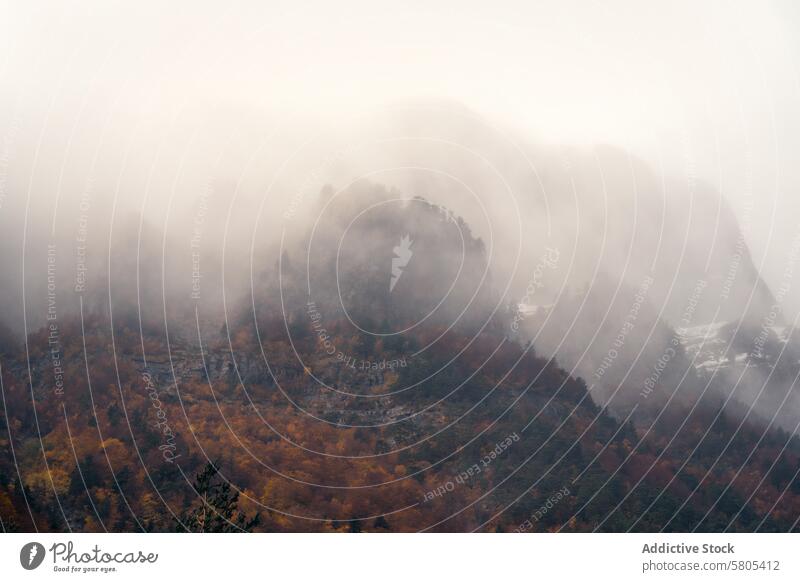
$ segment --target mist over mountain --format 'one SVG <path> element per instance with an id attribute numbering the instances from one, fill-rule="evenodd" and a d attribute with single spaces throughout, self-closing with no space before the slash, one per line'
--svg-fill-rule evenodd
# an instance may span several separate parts
<path id="1" fill-rule="evenodd" d="M 800 451 L 793 429 L 798 418 L 796 338 L 780 307 L 788 290 L 768 290 L 751 259 L 741 228 L 721 195 L 691 176 L 663 176 L 619 147 L 573 148 L 541 142 L 450 102 L 408 102 L 354 118 L 277 124 L 253 113 L 212 117 L 182 156 L 155 170 L 143 162 L 62 193 L 58 207 L 14 201 L 27 223 L 3 216 L 3 269 L 1 305 L 5 440 L 16 452 L 0 460 L 2 522 L 19 529 L 153 531 L 188 530 L 194 508 L 192 480 L 210 460 L 239 496 L 243 514 L 260 516 L 263 531 L 656 531 L 791 530 L 800 493 L 794 471 Z M 559 508 L 530 521 L 558 493 Z"/>
<path id="2" fill-rule="evenodd" d="M 538 353 L 559 359 L 571 373 L 597 385 L 591 397 L 622 412 L 642 400 L 640 394 L 660 358 L 675 349 L 656 381 L 667 387 L 693 381 L 695 370 L 674 335 L 685 327 L 743 321 L 748 329 L 759 328 L 772 311 L 771 326 L 782 324 L 783 314 L 752 262 L 742 230 L 722 196 L 696 178 L 689 166 L 685 176 L 661 176 L 624 150 L 607 146 L 590 149 L 538 144 L 459 105 L 445 102 L 408 102 L 379 113 L 339 121 L 303 142 L 303 123 L 276 133 L 257 159 L 247 160 L 252 175 L 233 176 L 222 164 L 176 183 L 163 214 L 121 202 L 110 205 L 100 193 L 115 186 L 112 181 L 94 181 L 81 191 L 62 193 L 61 212 L 73 211 L 76 223 L 63 222 L 48 235 L 48 213 L 34 209 L 23 237 L 17 224 L 6 229 L 5 272 L 19 275 L 4 279 L 2 316 L 11 345 L 23 337 L 23 319 L 29 333 L 45 322 L 48 293 L 57 298 L 59 316 L 107 312 L 121 325 L 191 338 L 203 332 L 216 334 L 231 318 L 247 326 L 250 310 L 279 309 L 293 322 L 311 301 L 333 317 L 345 314 L 362 333 L 393 333 L 414 324 L 419 315 L 441 323 L 470 321 L 475 330 L 504 310 L 516 313 L 507 333 L 535 344 Z M 395 248 L 407 237 L 409 265 L 397 267 L 396 287 L 389 288 Z M 288 165 L 276 165 L 267 154 L 291 143 L 300 148 Z M 207 126 L 206 142 L 218 141 L 224 122 L 241 123 L 224 116 Z M 184 164 L 197 168 L 209 154 L 199 147 Z M 400 212 L 410 204 L 426 211 Z M 259 196 L 258 183 L 268 186 Z"/>

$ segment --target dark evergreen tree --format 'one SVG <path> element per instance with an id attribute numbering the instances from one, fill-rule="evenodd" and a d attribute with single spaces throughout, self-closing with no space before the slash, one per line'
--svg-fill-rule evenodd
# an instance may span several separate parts
<path id="1" fill-rule="evenodd" d="M 196 476 L 194 487 L 197 496 L 197 500 L 181 520 L 182 524 L 178 526 L 179 531 L 187 530 L 191 532 L 206 533 L 216 533 L 249 532 L 260 523 L 260 516 L 257 512 L 251 519 L 240 510 L 238 505 L 239 493 L 232 490 L 231 485 L 219 477 L 219 471 L 214 463 L 209 462 Z"/>

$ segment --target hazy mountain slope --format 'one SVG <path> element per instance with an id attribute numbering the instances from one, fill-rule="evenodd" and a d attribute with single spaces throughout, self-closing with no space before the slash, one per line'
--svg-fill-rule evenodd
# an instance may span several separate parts
<path id="1" fill-rule="evenodd" d="M 556 530 L 581 531 L 670 530 L 789 529 L 800 498 L 792 472 L 800 450 L 785 434 L 738 423 L 711 397 L 692 409 L 685 402 L 670 406 L 649 431 L 639 424 L 620 423 L 594 404 L 585 384 L 510 336 L 513 313 L 491 309 L 495 295 L 486 289 L 481 267 L 487 264 L 482 244 L 462 226 L 469 267 L 456 282 L 452 305 L 397 336 L 363 334 L 346 314 L 386 314 L 386 328 L 421 321 L 429 310 L 427 290 L 447 290 L 452 284 L 451 257 L 460 255 L 462 237 L 441 219 L 449 214 L 427 203 L 408 201 L 387 215 L 375 214 L 358 227 L 358 236 L 371 242 L 339 256 L 338 269 L 332 273 L 329 257 L 310 261 L 314 309 L 309 309 L 300 246 L 286 252 L 276 266 L 290 274 L 262 287 L 257 283 L 256 328 L 245 323 L 252 307 L 245 302 L 237 308 L 243 319 L 192 342 L 151 329 L 114 326 L 101 313 L 60 322 L 64 392 L 55 393 L 48 329 L 30 335 L 27 354 L 21 346 L 6 358 L 3 374 L 5 452 L 0 459 L 0 509 L 5 528 L 57 530 L 174 530 L 193 497 L 188 481 L 210 457 L 218 462 L 222 475 L 240 489 L 243 510 L 262 513 L 261 529 L 272 531 Z M 393 291 L 391 246 L 399 233 L 416 236 L 416 247 Z M 330 278 L 337 273 L 358 279 L 342 297 L 353 309 L 334 308 L 341 294 Z M 324 230 L 334 237 L 349 216 L 332 215 Z M 447 321 L 477 289 L 468 317 Z M 388 191 L 370 184 L 366 191 L 381 201 Z M 281 290 L 297 307 L 287 313 Z"/>

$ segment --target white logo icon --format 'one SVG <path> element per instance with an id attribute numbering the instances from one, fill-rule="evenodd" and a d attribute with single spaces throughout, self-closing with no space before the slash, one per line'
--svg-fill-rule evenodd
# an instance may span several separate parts
<path id="1" fill-rule="evenodd" d="M 411 247 L 413 243 L 408 234 L 400 238 L 400 244 L 392 249 L 395 255 L 392 259 L 391 266 L 391 276 L 389 288 L 391 293 L 403 272 L 403 268 L 407 266 L 413 254 Z"/>

